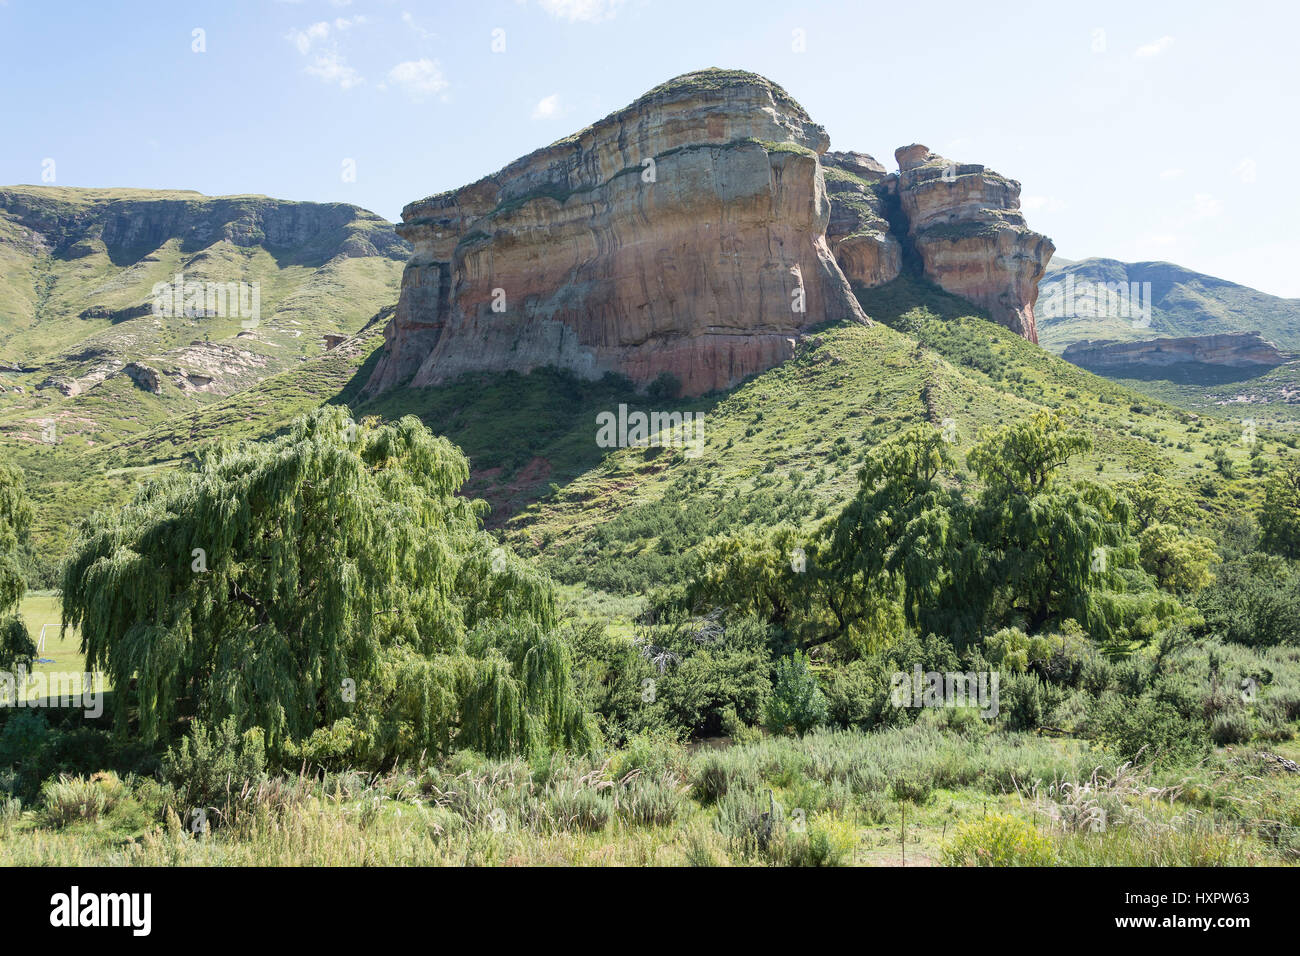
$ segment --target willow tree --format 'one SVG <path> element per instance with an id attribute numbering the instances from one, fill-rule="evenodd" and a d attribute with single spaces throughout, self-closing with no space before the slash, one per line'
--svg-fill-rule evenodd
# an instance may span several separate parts
<path id="1" fill-rule="evenodd" d="M 18 611 L 18 606 L 27 589 L 18 559 L 19 547 L 30 526 L 32 511 L 26 496 L 22 471 L 0 458 L 0 669 L 10 670 L 20 664 L 30 665 L 35 658 L 36 648 Z"/>
<path id="2" fill-rule="evenodd" d="M 481 506 L 455 494 L 469 475 L 462 452 L 409 416 L 390 424 L 352 423 L 345 409 L 327 407 L 297 420 L 279 440 L 219 446 L 203 457 L 196 470 L 160 477 L 143 486 L 130 506 L 85 521 L 63 574 L 64 621 L 80 627 L 88 666 L 105 670 L 119 689 L 134 680 L 140 730 L 146 741 L 165 737 L 171 720 L 187 710 L 213 724 L 233 715 L 242 727 L 261 727 L 273 754 L 323 753 L 374 766 L 421 753 L 468 746 L 495 754 L 588 743 L 589 725 L 569 678 L 569 650 L 554 633 L 554 599 L 548 582 L 492 540 L 481 528 Z M 126 726 L 128 694 L 116 698 L 118 726 Z"/>

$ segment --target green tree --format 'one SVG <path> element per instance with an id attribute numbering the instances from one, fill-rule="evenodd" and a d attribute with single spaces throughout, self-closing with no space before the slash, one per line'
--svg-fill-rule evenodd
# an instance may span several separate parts
<path id="1" fill-rule="evenodd" d="M 777 662 L 772 692 L 765 709 L 765 723 L 769 731 L 775 733 L 795 732 L 801 736 L 827 720 L 829 710 L 827 701 L 818 684 L 817 678 L 810 668 L 807 656 L 799 650 Z"/>
<path id="2" fill-rule="evenodd" d="M 18 467 L 0 458 L 0 669 L 12 670 L 21 664 L 29 667 L 35 659 L 36 648 L 19 613 L 19 605 L 26 591 L 26 582 L 19 563 L 19 549 L 26 537 L 32 518 L 32 510 L 26 496 L 23 475 Z"/>
<path id="3" fill-rule="evenodd" d="M 1118 482 L 1114 489 L 1128 500 L 1132 528 L 1138 534 L 1153 524 L 1167 524 L 1184 528 L 1196 519 L 1198 512 L 1194 499 L 1186 489 L 1155 473 L 1146 473 L 1135 479 Z"/>
<path id="4" fill-rule="evenodd" d="M 1300 558 L 1300 457 L 1287 457 L 1270 474 L 1264 485 L 1264 496 L 1259 518 L 1261 534 L 1260 548 L 1293 559 Z"/>
<path id="5" fill-rule="evenodd" d="M 1169 524 L 1157 523 L 1146 527 L 1139 536 L 1140 555 L 1142 566 L 1155 577 L 1161 587 L 1175 593 L 1186 593 L 1199 591 L 1214 581 L 1212 567 L 1221 562 L 1214 542 L 1205 536 L 1185 535 L 1179 529 Z"/>
<path id="6" fill-rule="evenodd" d="M 941 472 L 953 466 L 940 430 L 925 425 L 912 427 L 898 438 L 872 450 L 859 474 L 859 493 L 821 530 L 818 554 L 819 591 L 844 633 L 857 636 L 853 643 L 863 650 L 876 649 L 900 633 L 904 622 L 925 632 L 974 633 L 983 612 L 979 594 L 960 602 L 944 601 L 956 582 L 967 576 L 976 560 L 970 534 L 970 513 L 958 491 L 945 487 L 939 480 Z"/>
<path id="7" fill-rule="evenodd" d="M 554 598 L 548 582 L 492 540 L 479 526 L 483 506 L 455 494 L 469 474 L 461 451 L 409 416 L 391 424 L 352 424 L 344 408 L 324 408 L 297 420 L 283 438 L 216 447 L 193 472 L 171 474 L 147 483 L 130 505 L 85 521 L 62 578 L 64 620 L 80 628 L 88 666 L 105 670 L 119 689 L 135 681 L 141 737 L 163 738 L 183 705 L 212 727 L 234 716 L 238 730 L 262 728 L 270 755 L 306 751 L 375 766 L 418 754 L 468 746 L 492 754 L 587 743 L 591 726 L 571 684 L 569 647 L 554 631 Z M 125 727 L 127 694 L 116 697 L 118 727 Z"/>

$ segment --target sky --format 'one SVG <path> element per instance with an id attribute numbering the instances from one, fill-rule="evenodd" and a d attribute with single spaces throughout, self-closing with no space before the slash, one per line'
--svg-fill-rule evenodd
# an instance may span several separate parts
<path id="1" fill-rule="evenodd" d="M 1060 256 L 1169 261 L 1279 295 L 1300 298 L 1300 201 L 1291 172 L 1300 158 L 1300 4 L 1236 2 L 953 3 L 732 0 L 296 0 L 129 2 L 0 0 L 0 184 L 193 189 L 211 195 L 258 193 L 285 199 L 352 202 L 395 221 L 406 203 L 474 180 L 599 119 L 672 76 L 711 66 L 754 70 L 784 86 L 829 133 L 832 148 L 866 151 L 894 169 L 893 149 L 917 141 L 958 162 L 980 162 L 1023 183 L 1022 205 L 1031 226 L 1053 238 Z"/>

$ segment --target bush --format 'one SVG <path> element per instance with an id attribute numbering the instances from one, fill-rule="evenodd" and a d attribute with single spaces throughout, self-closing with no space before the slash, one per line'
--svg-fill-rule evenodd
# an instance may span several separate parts
<path id="1" fill-rule="evenodd" d="M 1050 839 L 1038 831 L 1031 823 L 1010 815 L 996 814 L 981 819 L 959 825 L 953 839 L 943 847 L 943 863 L 949 866 L 1047 866 L 1055 863 L 1055 854 Z"/>
<path id="2" fill-rule="evenodd" d="M 168 750 L 162 766 L 163 778 L 174 787 L 184 809 L 214 807 L 220 809 L 231 807 L 235 798 L 250 784 L 257 785 L 265 777 L 266 759 L 261 728 L 254 728 L 240 735 L 234 718 L 230 717 L 218 727 L 210 731 L 199 720 L 193 723 L 189 737 L 181 740 L 178 748 Z"/>
<path id="3" fill-rule="evenodd" d="M 670 825 L 677 819 L 682 807 L 682 789 L 669 779 L 638 776 L 628 782 L 619 796 L 619 814 L 628 825 L 653 827 Z"/>
<path id="4" fill-rule="evenodd" d="M 48 780 L 40 788 L 41 820 L 49 826 L 62 827 L 77 822 L 92 822 L 110 813 L 127 795 L 127 788 L 116 775 L 110 772 L 96 775 L 88 779 L 76 777 L 62 776 Z"/>
<path id="5" fill-rule="evenodd" d="M 577 829 L 587 831 L 601 830 L 608 824 L 612 811 L 612 803 L 605 795 L 590 786 L 563 784 L 550 796 L 549 807 L 552 815 L 562 829 Z"/>
<path id="6" fill-rule="evenodd" d="M 714 821 L 715 828 L 727 838 L 732 854 L 744 858 L 769 851 L 775 841 L 780 840 L 784 830 L 778 830 L 777 825 L 780 809 L 768 793 L 758 793 L 752 790 L 731 790 L 719 802 L 718 811 Z"/>
<path id="7" fill-rule="evenodd" d="M 1137 698 L 1121 696 L 1113 692 L 1107 692 L 1096 699 L 1090 709 L 1086 729 L 1088 736 L 1122 760 L 1142 759 L 1165 765 L 1181 762 L 1194 763 L 1209 749 L 1208 729 L 1205 722 L 1182 716 L 1172 704 L 1146 696 Z"/>
<path id="8" fill-rule="evenodd" d="M 778 733 L 792 731 L 801 736 L 826 721 L 828 714 L 827 702 L 819 687 L 816 675 L 809 669 L 807 656 L 799 650 L 792 655 L 779 661 L 776 666 L 776 676 L 765 714 L 765 722 L 769 732 Z"/>
<path id="9" fill-rule="evenodd" d="M 1215 716 L 1210 726 L 1210 736 L 1214 743 L 1220 746 L 1249 742 L 1252 734 L 1251 723 L 1248 715 L 1241 709 L 1230 711 L 1222 712 Z"/>
<path id="10" fill-rule="evenodd" d="M 675 399 L 680 395 L 682 387 L 680 379 L 670 372 L 664 371 L 659 374 L 648 386 L 646 391 L 647 397 L 653 400 L 670 400 Z"/>
<path id="11" fill-rule="evenodd" d="M 819 818 L 808 822 L 806 834 L 787 833 L 785 840 L 785 865 L 800 867 L 834 867 L 843 865 L 845 858 L 850 855 L 856 843 L 856 837 L 853 826 L 844 821 L 825 818 Z"/>
<path id="12" fill-rule="evenodd" d="M 691 778 L 692 793 L 704 804 L 717 803 L 733 789 L 755 789 L 759 784 L 759 776 L 755 765 L 746 760 L 744 754 L 736 751 L 726 752 L 711 751 L 702 758 Z"/>

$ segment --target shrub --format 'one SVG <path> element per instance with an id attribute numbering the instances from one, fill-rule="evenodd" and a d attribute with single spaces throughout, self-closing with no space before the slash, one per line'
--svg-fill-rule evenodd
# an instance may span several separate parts
<path id="1" fill-rule="evenodd" d="M 890 793 L 896 801 L 905 801 L 920 805 L 927 803 L 932 795 L 933 787 L 933 781 L 929 776 L 910 770 L 901 773 L 892 780 L 890 786 Z"/>
<path id="2" fill-rule="evenodd" d="M 776 676 L 765 714 L 765 722 L 769 732 L 778 733 L 792 731 L 802 736 L 814 727 L 825 722 L 828 715 L 827 702 L 819 687 L 816 675 L 810 670 L 806 654 L 796 650 L 792 656 L 781 659 L 776 666 Z"/>
<path id="3" fill-rule="evenodd" d="M 1132 760 L 1141 755 L 1144 761 L 1154 761 L 1163 765 L 1178 762 L 1196 762 L 1210 746 L 1206 722 L 1182 716 L 1170 702 L 1156 700 L 1149 696 L 1134 698 L 1107 692 L 1096 699 L 1090 708 L 1086 731 L 1090 737 L 1122 760 Z"/>
<path id="4" fill-rule="evenodd" d="M 549 800 L 549 810 L 562 829 L 574 828 L 586 831 L 596 831 L 604 828 L 610 819 L 612 808 L 612 802 L 594 787 L 565 783 L 556 789 Z"/>
<path id="5" fill-rule="evenodd" d="M 1220 746 L 1249 742 L 1252 732 L 1249 716 L 1241 709 L 1229 711 L 1225 711 L 1216 715 L 1210 726 L 1210 736 L 1214 743 Z"/>
<path id="6" fill-rule="evenodd" d="M 1008 814 L 995 814 L 984 818 L 959 825 L 953 838 L 943 849 L 943 863 L 949 866 L 1046 866 L 1055 863 L 1055 855 L 1050 839 L 1038 831 L 1031 823 Z"/>
<path id="7" fill-rule="evenodd" d="M 653 827 L 671 825 L 677 818 L 682 808 L 682 790 L 670 779 L 638 776 L 627 782 L 619 797 L 619 814 L 628 825 Z"/>
<path id="8" fill-rule="evenodd" d="M 232 801 L 247 785 L 260 783 L 265 776 L 266 760 L 262 731 L 255 727 L 240 735 L 234 718 L 230 717 L 218 727 L 210 730 L 198 720 L 192 725 L 190 736 L 181 740 L 178 748 L 169 749 L 164 759 L 162 771 L 164 779 L 174 787 L 184 809 L 212 807 L 223 809 L 231 805 Z"/>
<path id="9" fill-rule="evenodd" d="M 801 867 L 832 867 L 841 866 L 852 851 L 856 843 L 856 836 L 852 825 L 843 820 L 821 817 L 808 822 L 806 833 L 788 833 L 785 840 L 785 863 L 790 866 Z"/>
<path id="10" fill-rule="evenodd" d="M 783 831 L 778 830 L 776 823 L 781 811 L 769 793 L 758 793 L 752 790 L 730 790 L 719 802 L 714 825 L 727 839 L 732 853 L 743 858 L 747 858 L 759 853 L 765 853 L 772 847 L 774 840 L 780 840 Z"/>
<path id="11" fill-rule="evenodd" d="M 736 751 L 726 752 L 711 751 L 704 756 L 697 766 L 691 778 L 692 791 L 697 799 L 706 804 L 719 802 L 727 793 L 736 788 L 755 789 L 759 783 L 757 768 L 745 758 L 744 754 Z"/>
<path id="12" fill-rule="evenodd" d="M 110 813 L 127 795 L 127 788 L 116 775 L 110 772 L 96 775 L 90 778 L 71 777 L 64 775 L 48 780 L 42 785 L 40 795 L 42 821 L 51 826 L 60 827 L 76 822 L 92 822 Z"/>
<path id="13" fill-rule="evenodd" d="M 682 387 L 680 379 L 670 372 L 663 371 L 647 387 L 646 396 L 653 400 L 670 400 L 675 399 L 680 395 Z"/>

